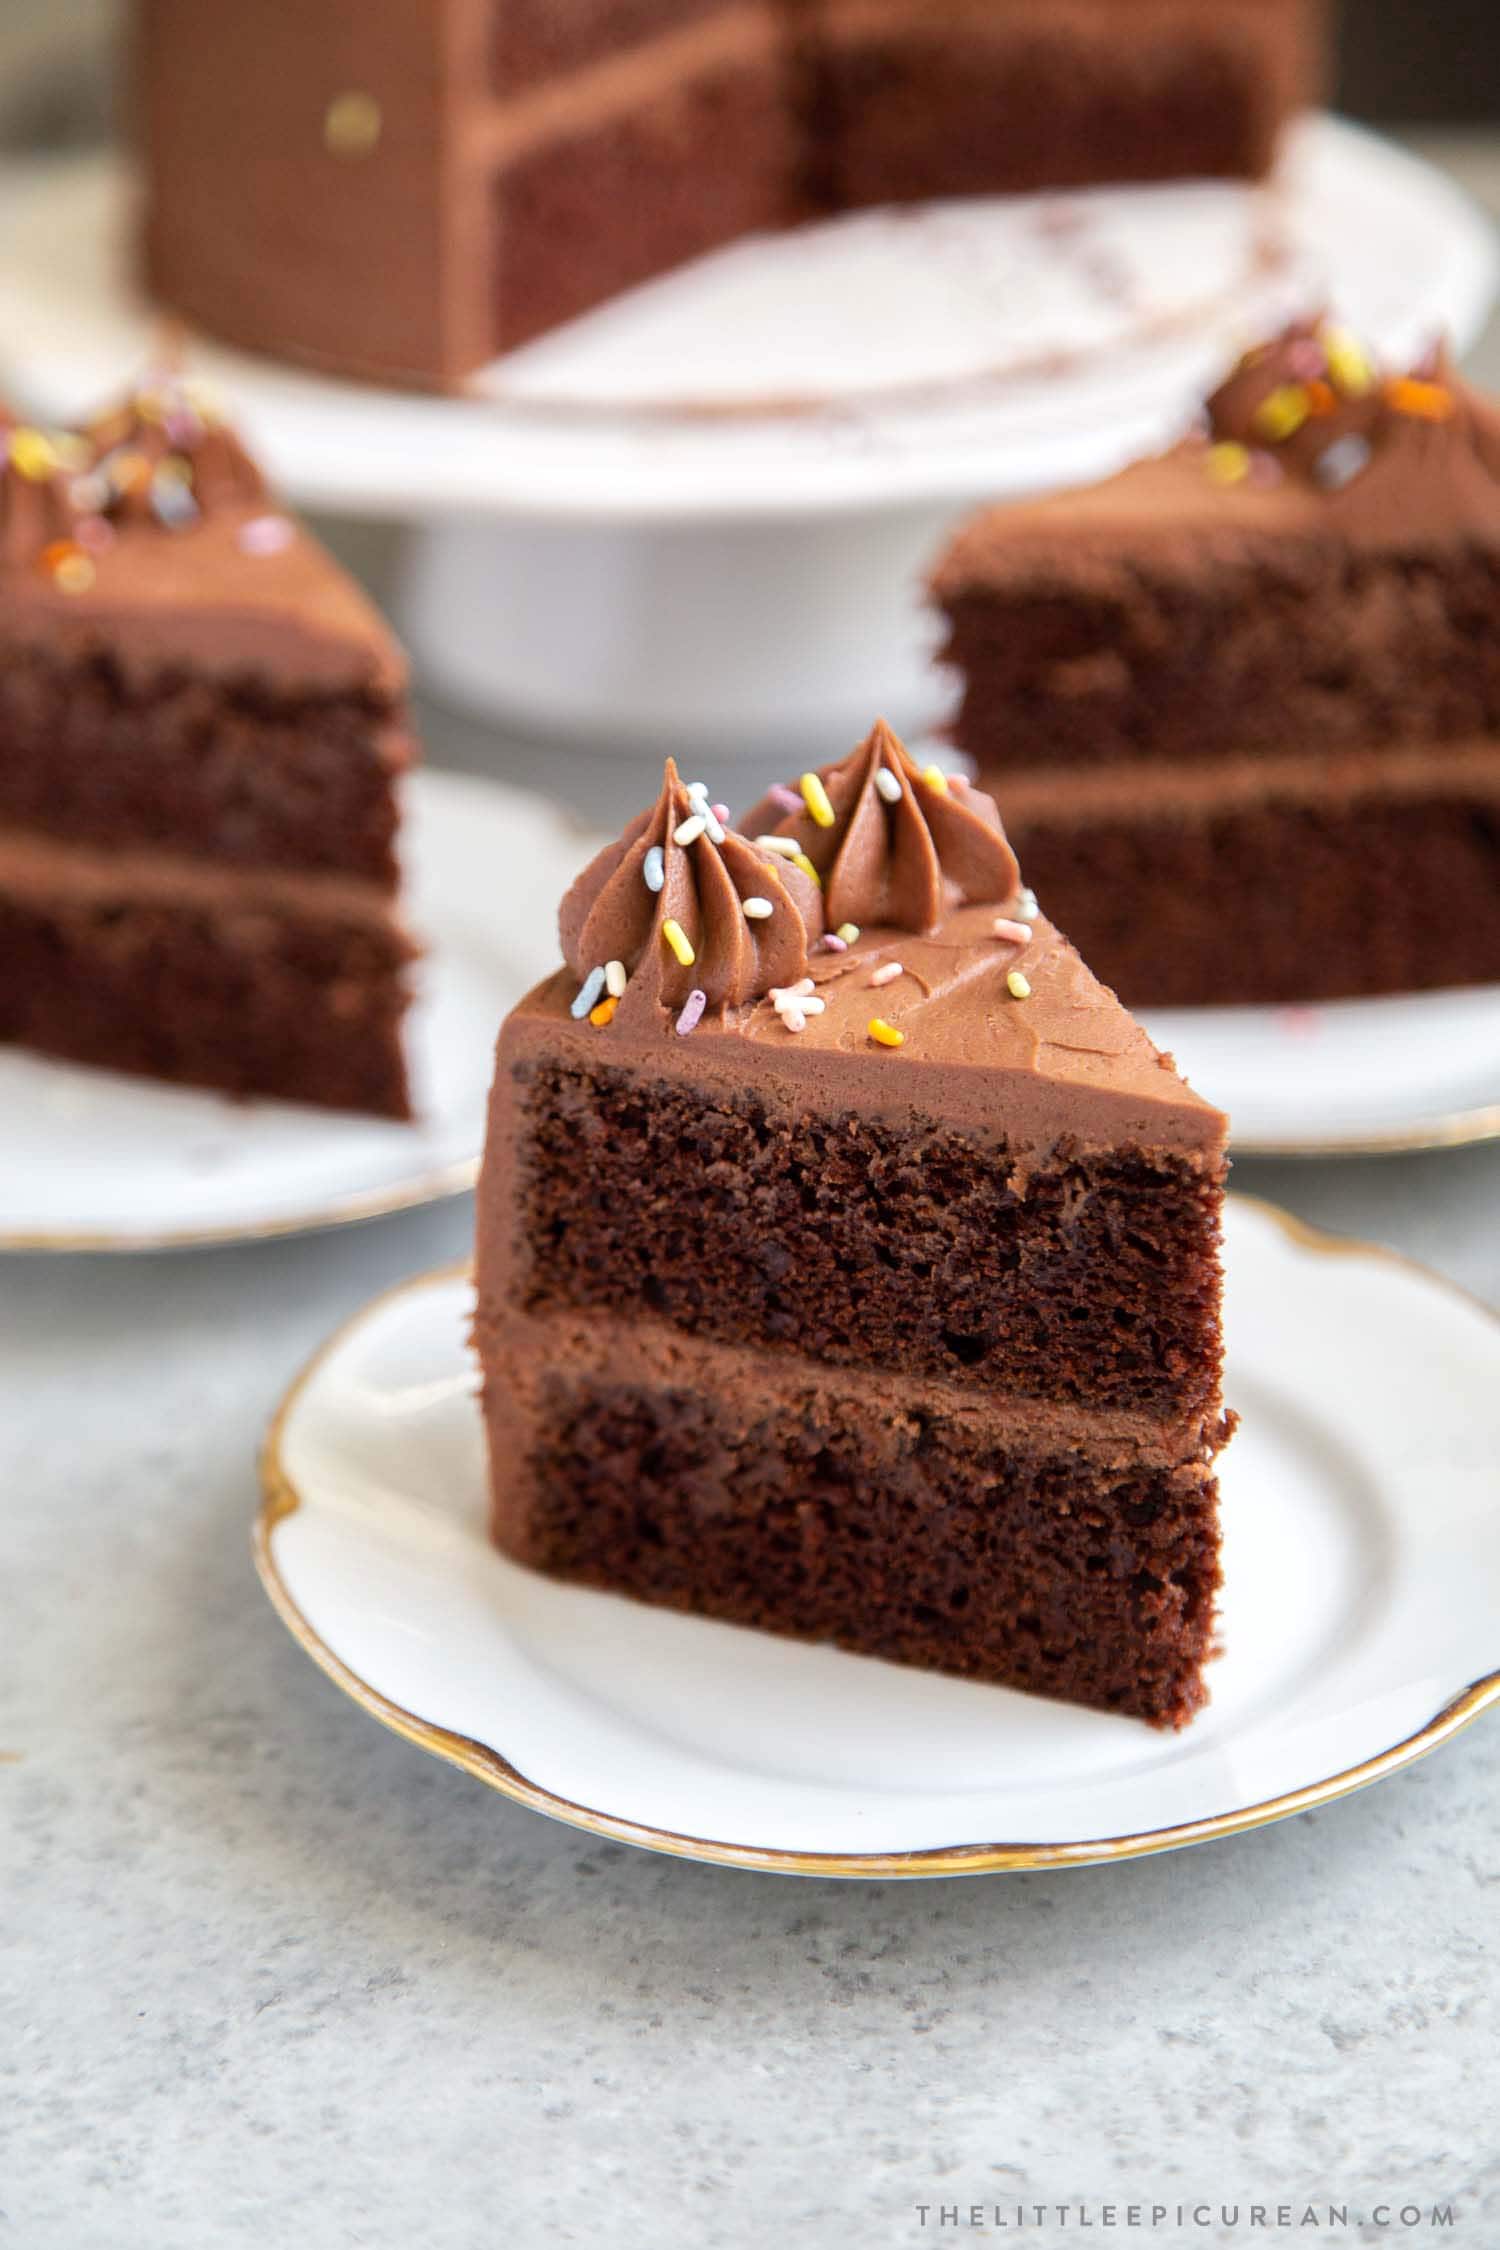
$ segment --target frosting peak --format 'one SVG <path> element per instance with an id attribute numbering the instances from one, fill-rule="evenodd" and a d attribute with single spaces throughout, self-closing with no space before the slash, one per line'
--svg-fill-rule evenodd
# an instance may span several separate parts
<path id="1" fill-rule="evenodd" d="M 685 785 L 668 758 L 659 799 L 583 870 L 562 901 L 559 923 L 563 954 L 591 1006 L 615 999 L 622 1012 L 741 1007 L 800 977 L 806 969 L 809 939 L 823 928 L 816 886 L 778 855 L 760 851 L 722 822 L 700 785 Z M 611 992 L 607 979 L 614 964 L 626 975 L 623 993 Z"/>
<path id="2" fill-rule="evenodd" d="M 825 921 L 833 929 L 845 922 L 923 932 L 932 930 L 954 905 L 1007 901 L 1019 888 L 1019 870 L 992 800 L 966 784 L 918 766 L 889 726 L 880 720 L 865 741 L 841 763 L 804 778 L 800 791 L 781 790 L 762 800 L 742 823 L 752 837 L 766 832 L 796 842 L 822 880 Z"/>

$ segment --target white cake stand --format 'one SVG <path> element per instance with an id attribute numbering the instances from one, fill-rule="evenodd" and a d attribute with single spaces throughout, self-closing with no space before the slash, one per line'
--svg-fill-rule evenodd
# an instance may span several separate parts
<path id="1" fill-rule="evenodd" d="M 1277 177 L 1264 189 L 1205 184 L 983 201 L 871 214 L 739 246 L 638 292 L 487 370 L 466 400 L 401 395 L 322 379 L 203 343 L 201 370 L 224 385 L 282 485 L 302 505 L 409 524 L 397 617 L 429 688 L 516 725 L 622 743 L 836 750 L 881 710 L 910 730 L 930 720 L 942 702 L 919 581 L 946 524 L 974 502 L 1089 479 L 1169 436 L 1208 377 L 1240 342 L 1296 309 L 1328 302 L 1393 357 L 1415 354 L 1442 331 L 1466 347 L 1494 301 L 1498 268 L 1491 229 L 1457 189 L 1421 161 L 1337 120 L 1315 116 L 1292 133 Z M 62 417 L 98 402 L 151 353 L 154 316 L 134 281 L 135 188 L 114 159 L 10 171 L 0 255 L 0 388 L 31 413 Z"/>

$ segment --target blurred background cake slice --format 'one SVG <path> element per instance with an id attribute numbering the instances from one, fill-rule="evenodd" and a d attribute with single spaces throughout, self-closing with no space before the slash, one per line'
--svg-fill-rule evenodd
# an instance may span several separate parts
<path id="1" fill-rule="evenodd" d="M 1171 451 L 1090 489 L 988 510 L 959 530 L 935 569 L 933 587 L 962 689 L 952 734 L 1004 800 L 1012 833 L 1040 897 L 1097 970 L 1131 1005 L 1322 1000 L 1500 980 L 1500 413 L 1437 356 L 1411 371 L 1383 374 L 1346 330 L 1308 322 L 1249 352 L 1208 402 L 1204 425 Z"/>
<path id="2" fill-rule="evenodd" d="M 406 1117 L 411 1104 L 401 1037 L 414 946 L 398 915 L 398 783 L 413 754 L 402 653 L 368 601 L 269 495 L 258 468 L 200 387 L 163 374 L 83 431 L 52 431 L 7 420 L 0 440 L 0 1038 L 62 1057 L 207 1087 Z"/>

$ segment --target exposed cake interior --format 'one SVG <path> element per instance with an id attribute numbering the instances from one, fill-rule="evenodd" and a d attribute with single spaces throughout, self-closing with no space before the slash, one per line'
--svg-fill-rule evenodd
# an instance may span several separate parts
<path id="1" fill-rule="evenodd" d="M 573 966 L 521 1003 L 501 1039 L 479 1207 L 478 1327 L 500 1544 L 529 1564 L 682 1608 L 1180 1724 L 1201 1701 L 1218 1569 L 1214 1455 L 1223 1440 L 1217 1256 L 1224 1121 L 1195 1099 L 1051 927 L 1035 919 L 989 801 L 922 775 L 883 729 L 814 784 L 828 826 L 770 804 L 718 844 L 678 785 L 581 879 L 562 911 Z M 745 948 L 741 934 L 797 922 L 802 946 Z M 627 975 L 619 995 L 588 984 L 595 950 Z M 888 919 L 854 924 L 859 900 Z"/>
<path id="2" fill-rule="evenodd" d="M 402 660 L 380 620 L 322 552 L 273 504 L 255 467 L 200 388 L 166 374 L 82 432 L 0 427 L 0 913 L 10 972 L 0 1008 L 0 1036 L 63 1057 L 243 1094 L 265 1094 L 403 1118 L 411 1109 L 400 1033 L 414 948 L 397 915 L 399 778 L 413 756 Z"/>

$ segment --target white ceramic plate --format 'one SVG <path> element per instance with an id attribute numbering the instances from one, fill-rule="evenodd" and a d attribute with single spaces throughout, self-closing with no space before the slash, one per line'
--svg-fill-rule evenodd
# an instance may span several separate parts
<path id="1" fill-rule="evenodd" d="M 1471 1299 L 1391 1255 L 1315 1234 L 1270 1206 L 1231 1201 L 1228 1234 L 1228 1394 L 1244 1421 L 1223 1461 L 1226 1654 L 1212 1667 L 1213 1702 L 1182 1736 L 1164 1737 L 1135 1722 L 677 1615 L 531 1575 L 486 1545 L 483 1446 L 465 1337 L 471 1290 L 458 1271 L 419 1279 L 358 1315 L 295 1385 L 269 1435 L 256 1559 L 280 1615 L 326 1671 L 383 1722 L 515 1798 L 586 1829 L 685 1856 L 791 1872 L 904 1876 L 1116 1859 L 1233 1833 L 1347 1792 L 1423 1754 L 1500 1696 L 1500 1519 L 1494 1507 L 1494 1463 L 1500 1456 L 1500 1325 Z"/>
<path id="2" fill-rule="evenodd" d="M 1409 353 L 1444 328 L 1466 345 L 1493 297 L 1496 259 L 1491 231 L 1460 192 L 1424 163 L 1338 120 L 1314 116 L 1295 129 L 1269 188 L 1210 183 L 971 201 L 866 215 L 739 245 L 639 291 L 494 365 L 465 402 L 396 394 L 327 380 L 205 344 L 200 365 L 226 384 L 277 476 L 295 500 L 340 512 L 431 519 L 441 513 L 634 523 L 807 516 L 1024 491 L 1091 478 L 1160 440 L 1235 344 L 1324 292 L 1386 352 Z M 0 260 L 0 383 L 38 414 L 63 415 L 96 403 L 151 351 L 155 319 L 136 282 L 134 188 L 118 162 L 93 159 L 9 174 Z"/>
<path id="3" fill-rule="evenodd" d="M 1316 1156 L 1386 1153 L 1475 1142 L 1500 1137 L 1500 986 L 1310 1006 L 1143 1011 L 1142 1019 L 1156 1043 L 1171 1053 L 1196 1090 L 1229 1112 L 1235 1154 Z"/>
<path id="4" fill-rule="evenodd" d="M 409 1031 L 418 1122 L 400 1125 L 278 1103 L 244 1103 L 0 1048 L 0 1249 L 130 1250 L 268 1236 L 364 1218 L 457 1192 L 473 1183 L 481 1144 L 494 1041 L 502 1016 L 520 994 L 556 964 L 556 899 L 592 845 L 554 809 L 524 792 L 431 771 L 413 777 L 405 832 L 411 919 L 428 945 Z"/>

